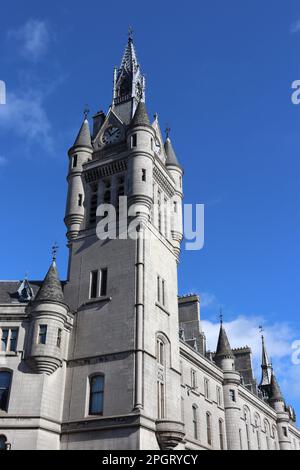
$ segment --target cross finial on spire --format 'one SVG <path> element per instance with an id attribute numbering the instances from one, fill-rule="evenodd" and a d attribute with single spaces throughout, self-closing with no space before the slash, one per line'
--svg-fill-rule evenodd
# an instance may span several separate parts
<path id="1" fill-rule="evenodd" d="M 87 117 L 90 111 L 88 105 L 86 104 L 83 112 L 85 120 L 86 118 L 87 120 Z"/>
<path id="2" fill-rule="evenodd" d="M 129 41 L 133 41 L 133 35 L 134 31 L 132 27 L 133 26 L 129 26 L 128 31 L 128 39 Z"/>
<path id="3" fill-rule="evenodd" d="M 169 138 L 171 130 L 171 129 L 168 125 L 168 123 L 165 130 L 166 136 L 166 138 Z"/>
<path id="4" fill-rule="evenodd" d="M 58 243 L 57 245 L 56 241 L 52 247 L 52 260 L 55 261 L 56 259 L 58 248 Z"/>

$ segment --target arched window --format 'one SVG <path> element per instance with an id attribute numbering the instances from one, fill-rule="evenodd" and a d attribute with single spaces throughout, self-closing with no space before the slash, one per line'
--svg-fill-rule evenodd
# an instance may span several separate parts
<path id="1" fill-rule="evenodd" d="M 89 414 L 92 415 L 102 415 L 103 413 L 104 385 L 104 376 L 102 375 L 95 375 L 90 378 L 90 391 L 89 410 Z"/>
<path id="2" fill-rule="evenodd" d="M 193 404 L 195 405 L 192 405 L 193 424 L 193 438 L 196 440 L 198 440 L 198 412 L 197 405 Z"/>
<path id="3" fill-rule="evenodd" d="M 255 427 L 256 431 L 257 445 L 258 450 L 261 450 L 261 440 L 260 436 L 261 428 L 261 423 L 259 415 L 255 415 Z"/>
<path id="4" fill-rule="evenodd" d="M 247 447 L 249 451 L 251 449 L 251 445 L 250 428 L 250 412 L 249 408 L 245 406 L 244 409 L 244 415 L 246 432 L 247 442 Z"/>
<path id="5" fill-rule="evenodd" d="M 7 440 L 6 436 L 2 435 L 0 435 L 0 451 L 2 450 L 6 450 L 7 448 Z"/>
<path id="6" fill-rule="evenodd" d="M 221 419 L 219 419 L 219 433 L 220 449 L 223 450 L 224 450 L 224 435 L 223 420 Z"/>
<path id="7" fill-rule="evenodd" d="M 0 410 L 7 411 L 8 407 L 9 392 L 10 390 L 12 373 L 9 371 L 1 371 L 0 369 Z"/>
<path id="8" fill-rule="evenodd" d="M 164 365 L 165 363 L 165 345 L 163 340 L 159 337 L 158 336 L 156 345 L 157 349 L 157 361 L 160 365 Z"/>
<path id="9" fill-rule="evenodd" d="M 209 412 L 207 412 L 206 415 L 206 419 L 207 437 L 207 441 L 208 445 L 211 445 L 212 443 L 212 437 L 211 420 L 211 416 Z"/>
<path id="10" fill-rule="evenodd" d="M 264 422 L 264 428 L 266 437 L 266 441 L 267 449 L 269 450 L 271 449 L 270 444 L 270 425 L 268 421 L 266 419 Z"/>

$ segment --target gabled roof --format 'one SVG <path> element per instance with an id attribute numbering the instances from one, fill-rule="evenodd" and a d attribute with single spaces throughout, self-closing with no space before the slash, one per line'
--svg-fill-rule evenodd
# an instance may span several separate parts
<path id="1" fill-rule="evenodd" d="M 91 141 L 91 137 L 88 120 L 85 118 L 82 124 L 78 134 L 75 140 L 73 147 L 78 147 L 80 146 L 92 148 Z"/>
<path id="2" fill-rule="evenodd" d="M 60 302 L 65 303 L 61 283 L 59 279 L 59 276 L 55 260 L 53 260 L 40 289 L 37 294 L 35 298 L 35 302 L 49 301 Z"/>
<path id="3" fill-rule="evenodd" d="M 181 168 L 181 166 L 178 161 L 174 150 L 170 139 L 168 136 L 167 138 L 164 145 L 164 146 L 167 159 L 166 160 L 166 166 L 176 166 L 180 168 Z"/>

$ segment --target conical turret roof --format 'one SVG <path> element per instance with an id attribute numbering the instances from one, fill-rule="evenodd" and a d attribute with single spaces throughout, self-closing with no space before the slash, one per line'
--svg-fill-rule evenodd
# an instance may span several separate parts
<path id="1" fill-rule="evenodd" d="M 75 140 L 73 147 L 83 146 L 92 148 L 91 141 L 91 136 L 89 127 L 89 123 L 87 119 L 88 118 L 85 118 L 82 124 L 78 134 Z"/>
<path id="2" fill-rule="evenodd" d="M 173 147 L 171 141 L 169 137 L 167 137 L 167 138 L 164 145 L 166 156 L 166 166 L 176 166 L 180 168 L 181 168 L 181 166 L 178 161 Z"/>
<path id="3" fill-rule="evenodd" d="M 135 113 L 131 122 L 130 127 L 133 127 L 141 125 L 146 125 L 150 126 L 150 122 L 147 111 L 146 106 L 144 102 L 140 101 L 136 109 Z"/>
<path id="4" fill-rule="evenodd" d="M 59 276 L 55 260 L 53 260 L 50 267 L 38 292 L 34 300 L 39 302 L 44 301 L 49 301 L 60 302 L 65 303 L 61 283 L 59 279 Z"/>
<path id="5" fill-rule="evenodd" d="M 272 374 L 271 379 L 270 391 L 270 395 L 269 397 L 270 401 L 284 401 L 279 385 L 275 376 L 273 372 Z"/>
<path id="6" fill-rule="evenodd" d="M 216 358 L 227 357 L 234 358 L 230 345 L 223 323 L 221 323 L 218 341 L 217 348 L 215 355 Z"/>

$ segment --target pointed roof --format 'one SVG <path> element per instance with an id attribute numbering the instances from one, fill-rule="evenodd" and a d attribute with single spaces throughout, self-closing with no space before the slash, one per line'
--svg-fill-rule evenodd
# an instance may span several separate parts
<path id="1" fill-rule="evenodd" d="M 128 40 L 123 56 L 120 67 L 119 72 L 119 74 L 124 70 L 129 73 L 132 73 L 135 69 L 135 68 L 138 64 L 137 56 L 136 53 L 132 38 L 130 37 L 129 36 Z"/>
<path id="2" fill-rule="evenodd" d="M 92 148 L 91 141 L 91 136 L 89 127 L 89 123 L 87 119 L 88 118 L 85 118 L 82 124 L 78 134 L 75 140 L 73 147 L 81 146 L 88 147 Z"/>
<path id="3" fill-rule="evenodd" d="M 215 352 L 215 357 L 227 357 L 234 358 L 226 332 L 222 322 L 221 322 L 219 335 L 216 353 Z"/>
<path id="4" fill-rule="evenodd" d="M 146 107 L 144 102 L 141 101 L 139 102 L 132 120 L 130 124 L 130 127 L 134 127 L 140 125 L 146 125 L 150 126 L 150 123 Z"/>
<path id="5" fill-rule="evenodd" d="M 178 161 L 174 150 L 169 136 L 168 136 L 165 142 L 164 146 L 167 159 L 166 160 L 166 166 L 176 166 L 180 168 L 181 168 L 181 166 Z"/>
<path id="6" fill-rule="evenodd" d="M 55 260 L 53 260 L 40 289 L 35 297 L 35 301 L 49 301 L 60 302 L 65 303 L 61 283 L 59 279 L 59 276 Z"/>
<path id="7" fill-rule="evenodd" d="M 274 373 L 272 371 L 271 380 L 270 391 L 269 400 L 272 401 L 284 401 L 280 388 Z"/>
<path id="8" fill-rule="evenodd" d="M 262 361 L 261 365 L 262 373 L 261 380 L 259 386 L 263 386 L 270 385 L 271 381 L 272 373 L 272 367 L 269 361 L 265 344 L 264 337 L 262 334 Z"/>

